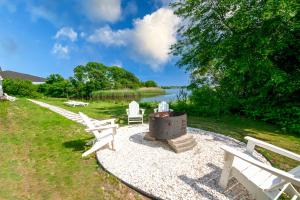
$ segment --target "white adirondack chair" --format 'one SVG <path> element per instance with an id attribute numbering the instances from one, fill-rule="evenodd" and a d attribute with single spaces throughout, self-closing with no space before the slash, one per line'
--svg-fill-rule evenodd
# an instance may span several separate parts
<path id="1" fill-rule="evenodd" d="M 247 154 L 236 150 L 232 148 L 227 146 L 223 146 L 222 148 L 225 152 L 225 161 L 221 176 L 219 183 L 220 186 L 225 189 L 227 186 L 228 182 L 231 177 L 235 177 L 249 192 L 255 199 L 260 200 L 276 200 L 284 193 L 288 194 L 293 200 L 300 198 L 300 193 L 294 188 L 300 187 L 300 166 L 293 169 L 288 172 L 278 169 L 259 161 L 252 156 L 255 146 L 258 146 L 290 158 L 295 160 L 300 161 L 300 156 L 294 153 L 278 147 L 256 139 L 249 137 L 245 137 L 246 140 L 248 140 L 247 147 Z"/>
<path id="2" fill-rule="evenodd" d="M 82 154 L 82 158 L 92 153 L 97 151 L 104 146 L 108 144 L 112 148 L 110 149 L 115 150 L 114 137 L 116 133 L 116 128 L 117 130 L 118 126 L 116 123 L 115 125 L 115 119 L 103 120 L 99 121 L 94 120 L 94 121 L 84 114 L 80 112 L 78 113 L 88 128 L 86 129 L 85 130 L 91 133 L 95 136 L 95 138 L 93 142 L 93 146 L 87 151 Z"/>
<path id="3" fill-rule="evenodd" d="M 154 110 L 155 114 L 157 112 L 167 112 L 171 111 L 171 112 L 174 110 L 170 109 L 169 108 L 169 104 L 165 101 L 163 101 L 158 104 L 158 108 L 155 108 Z"/>
<path id="4" fill-rule="evenodd" d="M 143 117 L 145 110 L 146 109 L 141 109 L 140 110 L 139 105 L 136 101 L 132 101 L 129 105 L 129 108 L 127 109 L 126 110 L 128 118 L 128 124 L 130 124 L 132 122 L 139 122 L 143 123 Z"/>

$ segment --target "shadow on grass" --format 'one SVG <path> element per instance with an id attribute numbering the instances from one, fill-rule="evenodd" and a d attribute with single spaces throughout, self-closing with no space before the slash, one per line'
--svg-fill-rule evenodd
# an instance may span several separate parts
<path id="1" fill-rule="evenodd" d="M 88 139 L 77 139 L 79 140 L 68 141 L 63 143 L 63 146 L 66 148 L 70 148 L 74 150 L 72 151 L 84 151 L 85 149 L 86 143 L 90 140 Z"/>

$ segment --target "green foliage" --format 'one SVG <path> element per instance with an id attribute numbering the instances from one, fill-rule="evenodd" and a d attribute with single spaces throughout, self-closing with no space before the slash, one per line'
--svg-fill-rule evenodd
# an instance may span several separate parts
<path id="1" fill-rule="evenodd" d="M 47 76 L 46 83 L 48 84 L 52 84 L 57 82 L 61 82 L 65 80 L 64 79 L 61 75 L 57 74 L 50 74 L 48 78 Z"/>
<path id="2" fill-rule="evenodd" d="M 33 98 L 41 96 L 39 95 L 41 94 L 37 93 L 37 86 L 32 84 L 32 82 L 30 81 L 18 79 L 4 79 L 3 84 L 3 88 L 4 92 L 10 95 L 21 97 L 29 97 Z"/>
<path id="3" fill-rule="evenodd" d="M 84 98 L 89 99 L 93 97 L 93 92 L 101 90 L 123 89 L 124 88 L 134 89 L 139 88 L 141 84 L 138 78 L 132 73 L 122 68 L 117 67 L 113 66 L 112 67 L 106 66 L 100 63 L 90 62 L 85 65 L 80 65 L 74 68 L 74 75 L 69 80 L 65 79 L 59 74 L 52 74 L 46 79 L 46 84 L 40 85 L 38 91 L 48 96 L 55 97 L 63 97 Z M 100 98 L 99 93 L 95 93 L 94 95 L 96 98 Z M 104 92 L 107 94 L 111 92 Z"/>
<path id="4" fill-rule="evenodd" d="M 141 85 L 139 80 L 133 73 L 129 72 L 122 68 L 116 67 L 109 67 L 104 65 L 100 63 L 92 62 L 88 62 L 85 66 L 81 65 L 77 66 L 74 70 L 74 77 L 70 77 L 70 81 L 74 87 L 74 92 L 76 97 L 80 97 L 91 98 L 93 91 L 101 90 L 105 90 L 125 88 L 137 88 Z"/>
<path id="5" fill-rule="evenodd" d="M 149 81 L 146 81 L 143 83 L 145 87 L 157 87 L 157 83 L 156 82 L 152 80 L 147 80 Z"/>
<path id="6" fill-rule="evenodd" d="M 180 37 L 178 41 L 172 48 L 173 55 L 181 56 L 178 65 L 190 71 L 192 80 L 191 86 L 193 93 L 191 100 L 192 105 L 198 105 L 197 109 L 204 113 L 211 114 L 216 114 L 228 112 L 242 114 L 277 124 L 288 130 L 300 133 L 300 102 L 300 24 L 300 2 L 296 0 L 287 1 L 283 0 L 273 0 L 261 1 L 253 0 L 247 1 L 225 0 L 184 0 L 172 4 L 176 14 L 183 18 L 186 23 L 179 29 Z M 212 89 L 205 88 L 201 89 L 205 84 Z"/>
<path id="7" fill-rule="evenodd" d="M 47 76 L 46 83 L 44 84 L 42 84 L 38 86 L 38 92 L 45 94 L 46 96 L 57 97 L 68 97 L 72 89 L 72 87 L 69 81 L 64 79 L 61 75 L 57 74 L 51 74 L 48 78 Z"/>

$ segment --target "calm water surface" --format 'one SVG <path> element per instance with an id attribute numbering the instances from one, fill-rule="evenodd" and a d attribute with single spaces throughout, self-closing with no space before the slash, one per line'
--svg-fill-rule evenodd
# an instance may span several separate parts
<path id="1" fill-rule="evenodd" d="M 140 102 L 156 102 L 165 101 L 169 102 L 172 101 L 177 100 L 177 95 L 180 93 L 178 92 L 182 89 L 176 88 L 172 89 L 166 89 L 166 94 L 152 97 L 146 97 L 141 99 Z M 183 89 L 186 91 L 188 90 Z"/>

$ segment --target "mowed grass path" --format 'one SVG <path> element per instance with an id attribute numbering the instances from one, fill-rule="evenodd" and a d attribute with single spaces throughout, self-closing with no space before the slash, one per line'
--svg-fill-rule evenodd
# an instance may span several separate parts
<path id="1" fill-rule="evenodd" d="M 188 124 L 190 127 L 201 128 L 201 129 L 223 134 L 245 142 L 244 137 L 248 135 L 294 152 L 300 154 L 300 136 L 293 134 L 283 132 L 278 127 L 259 121 L 238 117 L 229 116 L 217 117 L 202 117 L 188 116 Z M 105 101 L 91 102 L 89 106 L 85 107 L 77 107 L 75 108 L 64 105 L 63 102 L 67 100 L 65 99 L 46 98 L 41 100 L 60 107 L 76 112 L 82 111 L 92 117 L 100 119 L 113 117 L 118 119 L 118 124 L 127 124 L 127 118 L 125 110 L 128 106 L 128 102 L 109 102 Z M 262 149 L 258 149 L 274 166 L 286 170 L 288 170 L 296 166 L 300 165 L 300 163 L 274 153 Z M 146 110 L 145 121 L 148 121 L 148 114 L 153 112 L 153 108 L 148 107 Z"/>
<path id="2" fill-rule="evenodd" d="M 84 131 L 84 127 L 61 116 L 46 109 L 40 107 L 24 99 L 19 99 L 15 102 L 0 102 L 0 199 L 141 199 L 143 197 L 123 184 L 114 177 L 102 170 L 97 163 L 95 157 L 91 157 L 87 159 L 82 159 L 81 155 L 84 150 L 84 143 L 92 137 Z"/>

